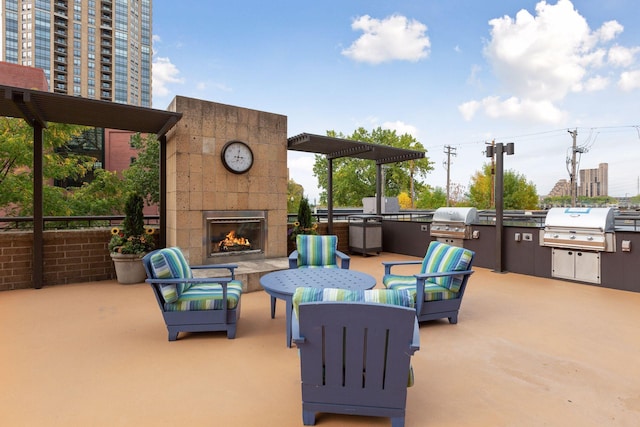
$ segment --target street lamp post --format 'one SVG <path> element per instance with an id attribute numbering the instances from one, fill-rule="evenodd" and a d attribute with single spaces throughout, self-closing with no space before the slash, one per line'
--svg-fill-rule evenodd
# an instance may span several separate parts
<path id="1" fill-rule="evenodd" d="M 496 259 L 495 272 L 503 272 L 503 257 L 502 253 L 503 243 L 503 217 L 504 201 L 503 194 L 504 190 L 503 169 L 503 154 L 514 155 L 514 143 L 507 143 L 506 145 L 502 143 L 496 143 L 495 147 L 491 146 L 487 147 L 486 156 L 489 157 L 496 155 L 496 159 L 495 194 L 496 224 Z"/>

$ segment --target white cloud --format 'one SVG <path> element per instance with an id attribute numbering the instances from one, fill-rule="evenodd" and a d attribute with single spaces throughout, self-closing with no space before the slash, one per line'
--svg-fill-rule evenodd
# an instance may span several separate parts
<path id="1" fill-rule="evenodd" d="M 408 124 L 401 121 L 397 121 L 393 122 L 384 122 L 381 127 L 384 129 L 392 130 L 396 131 L 396 134 L 399 135 L 409 134 L 415 138 L 417 138 L 418 131 L 416 127 Z"/>
<path id="2" fill-rule="evenodd" d="M 608 78 L 598 75 L 592 78 L 588 79 L 585 83 L 584 88 L 586 91 L 591 92 L 603 90 L 608 87 L 610 82 Z"/>
<path id="3" fill-rule="evenodd" d="M 179 77 L 180 71 L 170 60 L 169 58 L 163 57 L 156 57 L 152 66 L 152 88 L 154 97 L 158 96 L 161 97 L 170 94 L 171 92 L 167 85 L 170 84 L 180 84 L 184 83 L 184 78 Z"/>
<path id="4" fill-rule="evenodd" d="M 480 101 L 470 101 L 459 105 L 459 111 L 466 120 L 470 120 L 482 109 L 486 116 L 497 118 L 501 117 L 534 120 L 546 123 L 559 123 L 568 116 L 556 104 L 563 100 L 572 92 L 588 92 L 605 89 L 610 83 L 609 79 L 596 72 L 609 65 L 627 67 L 632 63 L 638 48 L 628 48 L 616 45 L 610 48 L 605 44 L 610 43 L 623 31 L 623 27 L 615 21 L 608 21 L 595 31 L 591 30 L 585 18 L 579 14 L 570 0 L 559 0 L 553 5 L 541 0 L 535 7 L 535 16 L 526 10 L 520 10 L 514 18 L 507 16 L 490 20 L 491 38 L 485 46 L 484 53 L 505 94 L 488 96 Z M 626 75 L 619 83 L 621 87 L 635 87 L 628 81 L 631 76 Z"/>
<path id="5" fill-rule="evenodd" d="M 409 20 L 405 17 L 400 15 L 393 15 L 382 20 L 371 18 L 368 14 L 354 19 L 351 29 L 365 33 L 350 46 L 342 51 L 342 54 L 356 61 L 374 64 L 395 60 L 405 60 L 414 62 L 428 57 L 430 50 L 430 40 L 425 34 L 427 30 L 427 26 L 415 20 Z"/>
<path id="6" fill-rule="evenodd" d="M 632 71 L 628 71 L 622 73 L 618 82 L 618 86 L 625 91 L 630 91 L 636 89 L 640 89 L 640 70 L 636 70 Z"/>
<path id="7" fill-rule="evenodd" d="M 469 101 L 462 104 L 458 106 L 458 109 L 462 116 L 463 116 L 464 120 L 468 121 L 472 120 L 476 113 L 481 107 L 481 102 L 475 101 Z"/>
<path id="8" fill-rule="evenodd" d="M 500 118 L 505 118 L 524 121 L 532 121 L 551 124 L 559 124 L 566 120 L 567 113 L 559 109 L 551 101 L 541 100 L 522 99 L 515 97 L 511 97 L 507 99 L 503 100 L 496 96 L 491 96 L 485 98 L 480 101 L 470 101 L 463 104 L 458 107 L 464 119 L 468 121 L 472 119 L 479 110 L 482 110 L 487 117 L 495 119 Z"/>
<path id="9" fill-rule="evenodd" d="M 609 49 L 608 56 L 608 62 L 614 66 L 625 67 L 632 65 L 635 61 L 635 57 L 636 53 L 640 52 L 640 47 L 628 48 L 616 45 Z"/>

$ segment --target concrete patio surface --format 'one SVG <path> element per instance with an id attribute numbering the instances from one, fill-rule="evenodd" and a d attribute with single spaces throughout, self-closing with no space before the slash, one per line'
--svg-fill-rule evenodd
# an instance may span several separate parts
<path id="1" fill-rule="evenodd" d="M 269 316 L 269 297 L 262 290 L 242 295 L 242 313 L 236 339 L 228 340 L 224 332 L 181 334 L 177 342 L 168 342 L 166 329 L 149 285 L 122 285 L 109 281 L 0 292 L 0 426 L 302 426 L 299 362 L 296 347 L 286 349 L 284 305 L 280 300 L 275 320 Z M 406 426 L 489 426 L 640 426 L 640 294 L 582 284 L 474 268 L 456 326 L 442 320 L 421 324 L 421 348 L 412 359 L 417 383 L 408 391 Z M 416 258 L 383 252 L 378 256 L 352 256 L 351 268 L 374 275 L 380 285 L 383 272 L 381 261 Z M 322 414 L 317 417 L 317 426 L 390 426 L 390 419 Z"/>

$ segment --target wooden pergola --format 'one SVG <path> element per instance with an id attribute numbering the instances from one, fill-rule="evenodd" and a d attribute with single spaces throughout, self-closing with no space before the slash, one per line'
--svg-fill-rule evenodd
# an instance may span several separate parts
<path id="1" fill-rule="evenodd" d="M 164 153 L 166 134 L 182 117 L 181 113 L 172 112 L 104 101 L 95 100 L 36 90 L 0 85 L 0 116 L 24 119 L 34 129 L 33 140 L 34 159 L 33 168 L 33 266 L 32 281 L 35 288 L 41 288 L 43 279 L 43 236 L 44 228 L 43 205 L 43 131 L 49 122 L 115 129 L 152 134 L 156 134 L 161 142 L 161 171 L 165 170 Z M 162 196 L 161 200 L 160 213 L 165 212 L 166 202 Z M 166 187 L 166 179 L 162 179 L 160 194 L 164 194 Z M 159 225 L 163 228 L 164 215 L 161 216 Z"/>
<path id="2" fill-rule="evenodd" d="M 288 138 L 288 150 L 306 152 L 325 155 L 328 161 L 328 189 L 327 200 L 329 233 L 333 233 L 333 160 L 338 158 L 349 157 L 375 161 L 376 167 L 376 212 L 379 216 L 381 212 L 382 188 L 382 164 L 393 163 L 424 158 L 426 152 L 399 148 L 378 144 L 367 143 L 353 140 L 304 133 Z"/>

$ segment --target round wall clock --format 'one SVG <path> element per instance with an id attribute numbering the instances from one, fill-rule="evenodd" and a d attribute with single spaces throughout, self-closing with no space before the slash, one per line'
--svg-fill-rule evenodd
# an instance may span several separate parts
<path id="1" fill-rule="evenodd" d="M 233 173 L 240 174 L 245 173 L 252 167 L 254 158 L 253 157 L 253 153 L 250 147 L 245 143 L 241 141 L 229 141 L 224 146 L 221 153 L 221 160 L 226 169 Z"/>

